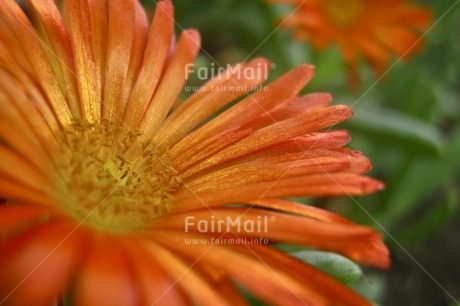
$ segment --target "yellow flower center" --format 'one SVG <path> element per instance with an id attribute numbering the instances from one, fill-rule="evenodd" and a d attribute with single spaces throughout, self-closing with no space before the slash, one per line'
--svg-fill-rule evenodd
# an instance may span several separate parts
<path id="1" fill-rule="evenodd" d="M 76 121 L 63 131 L 61 156 L 58 166 L 59 170 L 57 180 L 60 192 L 57 199 L 64 210 L 80 221 L 98 229 L 115 232 L 127 232 L 142 229 L 152 220 L 168 213 L 173 199 L 172 193 L 179 185 L 179 178 L 175 175 L 175 171 L 168 165 L 169 159 L 168 153 L 161 153 L 152 141 L 142 140 L 142 132 L 128 130 L 113 126 L 109 121 L 104 121 L 100 124 L 94 124 L 80 121 Z"/>
<path id="2" fill-rule="evenodd" d="M 326 16 L 330 22 L 337 26 L 341 28 L 347 28 L 353 25 L 359 18 L 363 14 L 364 10 L 364 0 L 322 0 L 321 3 Z"/>

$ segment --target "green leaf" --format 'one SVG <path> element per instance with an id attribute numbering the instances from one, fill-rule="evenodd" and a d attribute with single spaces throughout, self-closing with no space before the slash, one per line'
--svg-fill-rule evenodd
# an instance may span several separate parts
<path id="1" fill-rule="evenodd" d="M 350 286 L 360 279 L 362 275 L 362 271 L 359 266 L 352 261 L 340 255 L 333 253 L 321 251 L 301 251 L 290 254 L 312 265 L 335 278 L 342 283 L 346 285 Z"/>
<path id="2" fill-rule="evenodd" d="M 399 62 L 390 72 L 388 80 L 383 87 L 385 91 L 382 101 L 386 108 L 391 107 L 399 112 L 426 122 L 432 122 L 436 116 L 436 109 L 439 101 L 435 91 L 435 84 L 430 77 L 425 75 L 416 65 Z"/>
<path id="3" fill-rule="evenodd" d="M 411 224 L 406 225 L 404 229 L 396 236 L 397 240 L 404 245 L 415 244 L 419 243 L 425 239 L 431 234 L 449 222 L 453 217 L 458 205 L 458 193 L 455 187 L 451 186 L 447 192 L 447 198 L 444 202 L 435 203 L 431 209 Z"/>
<path id="4" fill-rule="evenodd" d="M 432 125 L 426 122 L 399 112 L 372 107 L 359 107 L 354 109 L 355 113 L 352 119 L 346 125 L 352 128 L 357 128 L 363 132 L 369 133 L 383 141 L 388 142 L 393 142 L 397 140 L 403 141 L 406 147 L 411 148 L 415 146 L 419 147 L 424 150 L 438 153 L 444 143 L 444 139 L 440 132 Z"/>
<path id="5" fill-rule="evenodd" d="M 73 302 L 72 304 L 72 299 L 70 295 L 66 294 L 67 295 L 64 295 L 62 303 L 63 306 L 72 306 Z"/>
<path id="6" fill-rule="evenodd" d="M 441 158 L 427 158 L 413 157 L 408 164 L 408 169 L 398 179 L 398 184 L 395 186 L 386 202 L 385 209 L 384 218 L 388 220 L 395 220 L 409 213 L 417 204 L 425 196 L 443 184 L 448 182 L 451 176 L 460 166 L 460 160 L 458 157 L 460 154 L 460 128 L 459 126 L 451 138 L 448 144 L 443 150 Z"/>

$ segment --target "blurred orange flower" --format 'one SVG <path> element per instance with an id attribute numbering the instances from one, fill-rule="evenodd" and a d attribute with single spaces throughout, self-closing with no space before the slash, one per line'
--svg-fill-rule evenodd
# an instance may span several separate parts
<path id="1" fill-rule="evenodd" d="M 368 62 L 377 76 L 381 76 L 389 65 L 391 54 L 403 59 L 411 56 L 419 51 L 422 45 L 421 32 L 429 26 L 431 18 L 430 8 L 413 5 L 409 0 L 320 0 L 267 0 L 272 3 L 291 4 L 297 6 L 296 10 L 283 20 L 282 26 L 293 28 L 296 39 L 310 41 L 315 49 L 323 49 L 334 43 L 338 44 L 348 70 L 350 87 L 357 87 L 360 83 L 358 68 L 358 61 L 362 58 Z"/>
<path id="2" fill-rule="evenodd" d="M 175 41 L 172 3 L 167 0 L 159 2 L 151 26 L 147 24 L 144 11 L 137 1 L 73 0 L 64 1 L 64 19 L 52 0 L 30 0 L 31 9 L 41 30 L 39 35 L 14 0 L 4 0 L 0 9 L 0 197 L 9 201 L 0 205 L 0 305 L 49 305 L 67 296 L 74 305 L 118 305 L 245 304 L 235 284 L 240 284 L 257 296 L 274 304 L 309 305 L 335 304 L 368 305 L 365 300 L 326 274 L 259 241 L 293 243 L 340 253 L 360 263 L 382 268 L 389 265 L 388 252 L 377 232 L 369 227 L 360 226 L 326 211 L 279 199 L 286 196 L 364 194 L 382 189 L 382 183 L 361 175 L 370 169 L 370 162 L 359 153 L 342 147 L 350 140 L 346 131 L 319 131 L 351 117 L 351 110 L 345 106 L 327 106 L 331 99 L 327 94 L 296 95 L 313 76 L 312 66 L 303 65 L 287 73 L 261 90 L 248 94 L 248 89 L 264 83 L 269 64 L 264 58 L 237 65 L 211 80 L 172 111 L 170 110 L 184 86 L 190 68 L 200 48 L 199 33 L 188 29 Z M 236 99 L 247 94 L 243 100 L 207 123 L 209 117 Z M 240 243 L 224 243 L 237 239 Z"/>

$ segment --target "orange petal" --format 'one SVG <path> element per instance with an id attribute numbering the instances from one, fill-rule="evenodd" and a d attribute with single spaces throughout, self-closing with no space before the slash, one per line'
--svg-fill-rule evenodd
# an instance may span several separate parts
<path id="1" fill-rule="evenodd" d="M 380 44 L 399 57 L 413 55 L 417 51 L 418 51 L 423 44 L 423 42 L 420 36 L 408 29 L 401 28 L 395 26 L 391 27 L 386 27 L 383 29 L 375 29 L 375 38 Z"/>
<path id="2" fill-rule="evenodd" d="M 170 60 L 158 87 L 141 123 L 140 127 L 144 132 L 144 138 L 149 139 L 155 135 L 169 112 L 174 102 L 178 97 L 187 79 L 188 72 L 187 67 L 194 62 L 200 48 L 200 40 L 199 33 L 194 30 L 188 30 L 183 32 L 177 44 L 175 52 Z"/>
<path id="3" fill-rule="evenodd" d="M 319 158 L 315 159 L 296 160 L 289 162 L 275 163 L 269 163 L 259 162 L 240 164 L 209 172 L 196 178 L 187 179 L 186 183 L 188 188 L 192 189 L 197 192 L 201 192 L 205 190 L 215 190 L 216 186 L 220 189 L 232 188 L 238 186 L 248 185 L 260 182 L 275 181 L 281 178 L 293 177 L 303 175 L 343 172 L 351 166 L 347 161 L 335 158 Z"/>
<path id="4" fill-rule="evenodd" d="M 2 161 L 0 164 L 0 176 L 6 177 L 10 177 L 36 190 L 42 190 L 44 186 L 48 185 L 46 183 L 48 179 L 45 173 L 42 172 L 26 160 L 10 149 L 0 145 L 0 160 Z"/>
<path id="5" fill-rule="evenodd" d="M 362 54 L 366 60 L 370 63 L 372 68 L 374 69 L 374 73 L 379 76 L 383 73 L 385 68 L 389 63 L 389 55 L 387 51 L 380 45 L 376 42 L 370 40 L 365 37 L 361 38 L 356 38 L 357 47 L 361 50 Z"/>
<path id="6" fill-rule="evenodd" d="M 50 213 L 47 211 L 36 207 L 13 205 L 0 205 L 0 233 L 3 233 L 7 231 L 24 225 L 29 224 L 38 219 L 45 217 Z"/>
<path id="7" fill-rule="evenodd" d="M 212 156 L 207 160 L 188 170 L 184 177 L 191 176 L 217 165 L 249 154 L 256 151 L 284 142 L 296 137 L 328 127 L 343 121 L 351 117 L 352 113 L 351 109 L 346 106 L 337 105 L 315 111 L 277 123 L 256 131 L 244 139 Z"/>
<path id="8" fill-rule="evenodd" d="M 352 222 L 338 215 L 323 209 L 312 206 L 274 198 L 269 199 L 261 199 L 253 201 L 247 204 L 255 205 L 254 206 L 267 208 L 278 211 L 292 213 L 312 218 L 324 222 L 331 223 L 352 224 Z"/>
<path id="9" fill-rule="evenodd" d="M 155 238 L 168 248 L 184 257 L 189 258 L 192 262 L 198 259 L 224 271 L 233 277 L 242 285 L 256 295 L 271 303 L 281 305 L 326 305 L 326 300 L 307 287 L 293 279 L 286 270 L 279 270 L 260 262 L 257 258 L 251 258 L 239 253 L 235 252 L 230 249 L 216 245 L 194 244 L 192 248 L 184 242 L 188 239 L 200 238 L 191 234 L 178 233 L 171 236 L 172 232 L 155 232 Z M 230 264 L 221 264 L 223 263 L 232 263 Z"/>
<path id="10" fill-rule="evenodd" d="M 283 159 L 283 157 L 289 157 L 285 160 L 291 160 L 305 158 L 325 156 L 329 156 L 342 157 L 337 153 L 341 152 L 339 148 L 350 142 L 351 138 L 347 131 L 326 131 L 324 132 L 316 132 L 290 139 L 286 141 L 242 157 L 231 161 L 227 164 L 236 164 L 253 161 L 260 160 L 267 158 L 272 158 Z M 347 151 L 349 149 L 343 149 Z M 289 158 L 290 155 L 293 158 Z"/>
<path id="11" fill-rule="evenodd" d="M 4 142 L 6 147 L 9 147 L 29 163 L 30 163 L 44 172 L 48 171 L 49 160 L 47 156 L 44 154 L 43 149 L 37 140 L 28 128 L 23 128 L 29 125 L 23 121 L 20 114 L 19 115 L 13 107 L 5 107 L 0 115 L 0 137 Z M 4 95 L 0 93 L 0 99 L 3 99 Z"/>
<path id="12" fill-rule="evenodd" d="M 389 266 L 388 250 L 382 242 L 380 234 L 370 227 L 341 223 L 328 223 L 298 216 L 258 209 L 234 208 L 215 208 L 211 210 L 202 209 L 181 214 L 176 214 L 165 217 L 153 222 L 151 226 L 155 229 L 172 229 L 178 232 L 189 233 L 205 233 L 209 235 L 220 235 L 228 233 L 241 237 L 267 238 L 271 241 L 299 244 L 331 251 L 339 253 L 363 264 L 384 268 Z M 203 228 L 204 224 L 208 227 Z"/>
<path id="13" fill-rule="evenodd" d="M 241 186 L 234 188 L 219 190 L 217 185 L 215 191 L 208 190 L 205 192 L 195 192 L 182 187 L 176 195 L 177 199 L 173 206 L 173 210 L 180 211 L 201 208 L 205 205 L 211 207 L 235 203 L 244 203 L 263 198 L 297 196 L 354 195 L 361 195 L 378 191 L 383 189 L 384 185 L 379 181 L 366 177 L 353 174 L 340 173 L 338 174 L 322 174 L 302 176 L 290 178 L 280 179 L 274 182 L 265 182 L 253 184 L 249 186 Z"/>
<path id="14" fill-rule="evenodd" d="M 0 114 L 0 118 L 4 119 L 9 117 L 9 120 L 23 127 L 22 135 L 30 133 L 29 139 L 34 139 L 41 143 L 41 147 L 42 151 L 49 153 L 57 149 L 58 145 L 53 131 L 58 129 L 53 120 L 54 116 L 52 113 L 47 114 L 41 106 L 36 104 L 37 95 L 31 100 L 29 96 L 32 92 L 28 91 L 24 88 L 22 83 L 15 79 L 6 72 L 0 69 L 0 91 L 1 98 L 9 101 L 9 103 Z M 46 108 L 49 112 L 51 111 Z M 1 42 L 0 47 L 1 50 Z"/>
<path id="15" fill-rule="evenodd" d="M 283 152 L 291 153 L 292 152 L 298 152 L 300 147 L 302 151 L 321 148 L 323 149 L 334 148 L 338 148 L 344 146 L 350 142 L 351 138 L 347 131 L 343 130 L 337 130 L 335 131 L 316 132 L 306 135 L 300 136 L 279 144 L 271 148 L 270 147 L 270 151 L 275 150 L 283 150 Z"/>
<path id="16" fill-rule="evenodd" d="M 173 159 L 170 165 L 180 173 L 186 171 L 184 170 L 207 158 L 209 158 L 213 155 L 234 144 L 250 135 L 254 131 L 250 129 L 239 131 L 235 131 L 239 128 L 233 128 L 222 133 L 213 135 L 196 146 L 190 148 L 185 154 L 181 155 L 173 155 Z"/>
<path id="17" fill-rule="evenodd" d="M 20 45 L 23 49 L 31 65 L 33 75 L 37 80 L 46 96 L 49 104 L 53 110 L 59 122 L 64 125 L 70 123 L 71 115 L 70 111 L 66 103 L 62 103 L 65 99 L 61 91 L 47 56 L 43 48 L 37 33 L 30 23 L 27 17 L 14 0 L 4 0 L 0 9 L 0 18 L 10 29 Z"/>
<path id="18" fill-rule="evenodd" d="M 201 276 L 194 272 L 193 266 L 193 262 L 189 265 L 175 255 L 174 253 L 155 243 L 150 243 L 146 246 L 149 253 L 160 262 L 167 271 L 170 274 L 189 296 L 191 300 L 200 305 L 227 305 L 226 301 L 221 297 L 219 293 L 206 282 L 205 282 Z"/>
<path id="19" fill-rule="evenodd" d="M 221 296 L 227 300 L 228 304 L 235 305 L 247 305 L 246 301 L 241 294 L 241 292 L 236 288 L 231 275 L 229 275 L 224 271 L 218 267 L 213 266 L 208 263 L 209 262 L 196 260 L 193 263 L 193 269 L 202 277 L 204 281 L 212 286 Z M 186 261 L 187 261 L 187 258 L 182 258 Z"/>
<path id="20" fill-rule="evenodd" d="M 50 203 L 46 195 L 42 193 L 42 191 L 28 187 L 28 186 L 9 177 L 4 176 L 0 174 L 0 197 L 7 198 L 15 200 L 26 201 L 34 203 L 46 204 Z"/>
<path id="21" fill-rule="evenodd" d="M 0 252 L 0 300 L 1 304 L 6 301 L 6 305 L 51 305 L 62 293 L 79 265 L 81 254 L 85 252 L 83 245 L 84 234 L 80 231 L 75 229 L 71 223 L 53 222 L 33 229 L 20 236 L 14 238 L 1 247 Z"/>
<path id="22" fill-rule="evenodd" d="M 107 48 L 109 7 L 108 0 L 87 0 L 89 9 L 89 16 L 90 20 L 92 48 L 89 45 L 85 47 L 93 51 L 95 68 L 91 70 L 95 77 L 92 81 L 94 86 L 94 102 L 99 105 L 102 103 L 102 99 L 104 88 L 106 69 Z"/>
<path id="23" fill-rule="evenodd" d="M 242 126 L 259 117 L 261 112 L 268 112 L 279 103 L 296 95 L 313 76 L 313 67 L 308 65 L 301 65 L 282 76 L 267 86 L 265 90 L 259 91 L 240 102 L 213 120 L 186 137 L 172 148 L 171 152 L 173 156 L 179 156 L 193 147 L 198 145 L 213 135 L 219 134 L 229 129 L 229 127 Z"/>
<path id="24" fill-rule="evenodd" d="M 326 107 L 332 100 L 331 94 L 321 94 L 313 93 L 315 94 L 310 94 L 300 97 L 295 97 L 286 100 L 281 103 L 270 111 L 262 114 L 255 120 L 242 127 L 242 129 L 252 127 L 254 130 L 263 128 L 269 125 L 275 124 L 282 121 L 305 114 L 312 111 Z"/>
<path id="25" fill-rule="evenodd" d="M 187 187 L 197 191 L 202 187 L 206 188 L 208 182 L 212 182 L 212 189 L 225 186 L 236 184 L 247 184 L 257 182 L 276 180 L 292 176 L 333 173 L 339 172 L 361 174 L 368 172 L 372 167 L 370 162 L 361 152 L 344 149 L 331 149 L 307 150 L 303 152 L 293 153 L 286 153 L 269 157 L 265 157 L 255 158 L 240 162 L 230 162 L 212 170 L 199 174 L 201 175 L 186 180 Z"/>
<path id="26" fill-rule="evenodd" d="M 95 57 L 94 52 L 90 20 L 89 6 L 87 0 L 70 0 L 64 2 L 64 6 L 66 19 L 66 24 L 69 32 L 74 55 L 75 71 L 77 79 L 83 119 L 93 122 L 99 122 L 101 117 L 101 101 L 97 86 L 98 75 L 97 74 Z"/>
<path id="27" fill-rule="evenodd" d="M 415 6 L 411 5 L 400 8 L 399 13 L 392 16 L 392 21 L 398 23 L 402 26 L 413 28 L 421 31 L 425 29 L 429 26 L 432 19 L 432 14 L 431 9 L 427 6 L 424 7 L 420 6 Z"/>
<path id="28" fill-rule="evenodd" d="M 129 127 L 136 129 L 144 114 L 152 98 L 163 71 L 173 38 L 174 28 L 174 12 L 172 4 L 170 0 L 158 1 L 152 24 L 148 33 L 147 43 L 145 49 L 142 65 L 131 95 L 129 99 L 124 117 L 124 123 Z"/>
<path id="29" fill-rule="evenodd" d="M 11 96 L 13 97 L 9 99 L 4 99 L 10 101 L 10 107 L 14 107 L 26 99 L 25 107 L 19 109 L 27 110 L 33 106 L 36 113 L 40 112 L 41 120 L 45 119 L 48 124 L 52 129 L 57 130 L 59 125 L 56 116 L 50 108 L 40 90 L 31 78 L 30 74 L 25 71 L 17 61 L 17 55 L 13 55 L 14 49 L 9 45 L 4 44 L 2 41 L 2 37 L 0 35 L 0 65 L 3 69 L 0 70 L 0 87 L 2 88 L 3 94 Z M 48 128 L 48 126 L 45 130 L 45 134 Z"/>
<path id="30" fill-rule="evenodd" d="M 8 53 L 11 53 L 13 61 L 6 60 L 6 55 L 5 57 L 2 51 L 0 54 L 1 62 L 2 66 L 6 67 L 10 67 L 14 65 L 20 70 L 28 71 L 32 71 L 30 60 L 27 55 L 26 50 L 23 49 L 20 43 L 16 37 L 14 32 L 10 28 L 7 23 L 3 21 L 3 18 L 0 18 L 0 45 L 6 45 Z M 20 64 L 17 66 L 15 65 Z"/>
<path id="31" fill-rule="evenodd" d="M 211 266 L 206 262 L 202 262 L 198 261 L 194 267 L 197 270 L 199 270 L 201 275 L 205 275 L 207 281 L 212 284 L 213 287 L 227 300 L 229 304 L 234 305 L 248 305 L 246 300 L 242 296 L 240 291 L 236 288 L 231 276 L 224 272 L 218 267 Z"/>
<path id="32" fill-rule="evenodd" d="M 343 58 L 344 56 L 345 66 L 348 76 L 348 84 L 351 89 L 357 89 L 361 82 L 361 78 L 359 73 L 358 64 L 359 58 L 360 56 L 359 51 L 360 53 L 359 47 L 355 46 L 354 37 L 353 39 L 345 37 L 341 37 L 338 41 Z"/>
<path id="33" fill-rule="evenodd" d="M 223 107 L 261 83 L 265 81 L 269 63 L 264 59 L 256 59 L 247 64 L 240 64 L 232 67 L 205 84 L 202 88 L 181 104 L 171 115 L 158 133 L 159 135 L 156 141 L 163 146 L 170 147 L 175 144 L 194 128 L 206 119 Z M 245 78 L 245 71 L 256 72 L 253 78 Z"/>
<path id="34" fill-rule="evenodd" d="M 127 247 L 126 251 L 129 252 L 130 259 L 136 276 L 137 285 L 143 296 L 143 301 L 142 305 L 148 306 L 155 305 L 186 305 L 190 303 L 184 293 L 178 285 L 175 284 L 176 280 L 172 278 L 166 273 L 162 267 L 164 263 L 156 261 L 150 254 L 135 241 L 127 241 Z"/>
<path id="35" fill-rule="evenodd" d="M 113 305 L 139 305 L 141 298 L 139 290 L 134 282 L 134 274 L 126 259 L 126 252 L 123 245 L 109 234 L 102 234 L 94 233 L 90 243 L 87 255 L 80 268 L 80 272 L 76 281 L 74 296 L 74 304 L 78 306 Z"/>
<path id="36" fill-rule="evenodd" d="M 108 15 L 109 15 L 108 27 L 107 50 L 105 74 L 104 87 L 104 91 L 102 109 L 102 117 L 112 122 L 117 121 L 117 117 L 121 110 L 122 106 L 123 88 L 125 84 L 129 67 L 133 42 L 133 37 L 135 14 L 135 5 L 134 0 L 126 0 L 122 1 L 109 1 Z"/>
<path id="37" fill-rule="evenodd" d="M 298 153 L 298 158 L 296 159 L 318 156 L 336 156 L 335 150 L 329 150 L 339 148 L 347 144 L 351 139 L 351 138 L 347 131 L 339 131 L 341 130 L 333 131 L 316 132 L 290 139 L 286 141 L 253 153 L 251 154 L 231 161 L 231 163 L 236 164 L 266 158 L 283 158 L 284 155 L 288 156 L 289 155 L 296 156 L 292 153 Z"/>
<path id="38" fill-rule="evenodd" d="M 253 128 L 254 130 L 262 128 L 300 115 L 326 107 L 332 100 L 331 94 L 312 93 L 314 94 L 308 94 L 304 96 L 291 98 L 284 101 L 270 111 L 263 113 L 257 118 L 244 126 L 240 129 Z"/>
<path id="39" fill-rule="evenodd" d="M 291 276 L 293 276 L 306 286 L 313 288 L 316 292 L 320 293 L 328 299 L 330 305 L 347 305 L 351 306 L 366 305 L 370 306 L 370 303 L 358 295 L 351 289 L 345 286 L 323 272 L 277 250 L 263 245 L 247 244 L 244 248 L 231 245 L 227 245 L 230 247 L 251 256 L 256 256 L 262 262 L 281 271 L 289 271 Z"/>
<path id="40" fill-rule="evenodd" d="M 147 40 L 147 36 L 149 27 L 147 17 L 145 11 L 142 6 L 142 4 L 135 0 L 135 11 L 133 33 L 133 41 L 129 66 L 129 68 L 125 85 L 123 89 L 122 106 L 122 110 L 120 111 L 119 120 L 122 120 L 126 110 L 128 101 L 132 93 L 133 87 L 138 77 L 139 71 L 143 61 L 143 58 Z"/>
<path id="41" fill-rule="evenodd" d="M 43 0 L 39 1 L 35 0 L 31 0 L 30 3 L 33 10 L 45 33 L 50 50 L 60 69 L 60 73 L 62 74 L 64 86 L 63 92 L 65 92 L 68 100 L 70 110 L 74 118 L 79 118 L 81 115 L 78 99 L 79 100 L 75 75 L 75 70 L 73 58 L 73 53 L 69 36 L 65 27 L 60 13 L 53 0 Z"/>

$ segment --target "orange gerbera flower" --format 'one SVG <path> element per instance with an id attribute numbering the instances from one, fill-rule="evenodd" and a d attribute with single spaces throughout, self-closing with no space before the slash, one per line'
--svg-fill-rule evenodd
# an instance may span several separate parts
<path id="1" fill-rule="evenodd" d="M 299 66 L 205 124 L 208 117 L 265 80 L 269 64 L 264 58 L 237 65 L 216 77 L 176 108 L 170 111 L 186 81 L 187 73 L 199 50 L 199 34 L 193 30 L 184 31 L 176 43 L 174 37 L 173 9 L 170 1 L 160 1 L 150 28 L 138 1 L 64 0 L 64 20 L 52 0 L 30 0 L 31 9 L 41 30 L 39 36 L 14 0 L 3 0 L 0 10 L 0 197 L 10 199 L 0 206 L 0 305 L 49 305 L 66 295 L 76 305 L 118 305 L 245 304 L 235 285 L 240 284 L 260 298 L 278 304 L 320 305 L 329 304 L 368 305 L 366 301 L 324 273 L 265 244 L 254 244 L 255 239 L 293 243 L 337 252 L 361 263 L 377 267 L 388 267 L 388 252 L 377 232 L 316 208 L 281 200 L 283 196 L 362 194 L 382 189 L 382 183 L 361 175 L 370 169 L 370 162 L 358 152 L 340 148 L 350 140 L 346 131 L 319 131 L 351 117 L 351 110 L 345 106 L 327 106 L 331 99 L 327 94 L 296 95 L 312 77 L 312 66 Z M 215 243 L 216 239 L 242 239 L 239 244 Z M 192 238 L 201 242 L 190 244 Z"/>
<path id="2" fill-rule="evenodd" d="M 358 63 L 360 57 L 364 58 L 371 66 L 377 76 L 382 75 L 385 69 L 389 64 L 391 55 L 395 55 L 401 58 L 411 56 L 421 49 L 421 33 L 429 24 L 431 14 L 429 8 L 413 5 L 407 0 L 374 0 L 370 1 L 360 0 L 267 0 L 273 3 L 289 3 L 297 6 L 297 10 L 283 21 L 283 26 L 294 28 L 297 39 L 310 41 L 315 49 L 323 49 L 334 43 L 338 43 L 349 73 L 350 86 L 355 87 L 359 84 Z"/>

